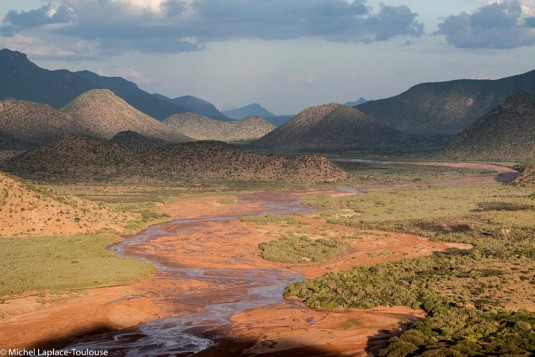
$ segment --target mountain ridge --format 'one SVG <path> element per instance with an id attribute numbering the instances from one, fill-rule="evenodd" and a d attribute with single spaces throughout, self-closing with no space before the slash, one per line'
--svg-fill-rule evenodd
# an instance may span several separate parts
<path id="1" fill-rule="evenodd" d="M 525 73 L 494 80 L 480 80 L 462 79 L 443 82 L 421 83 L 396 96 L 379 100 L 373 100 L 357 106 L 358 109 L 384 124 L 392 127 L 404 133 L 417 134 L 457 134 L 472 124 L 507 97 L 518 92 L 535 92 L 535 70 Z"/>
<path id="2" fill-rule="evenodd" d="M 139 214 L 116 210 L 99 203 L 68 195 L 61 194 L 0 172 L 0 236 L 44 236 L 57 234 L 58 230 L 64 234 L 92 233 L 107 228 L 111 228 L 124 233 L 125 226 L 139 218 Z"/>
<path id="3" fill-rule="evenodd" d="M 529 93 L 517 93 L 507 98 L 501 103 L 488 112 L 472 125 L 459 134 L 441 153 L 447 156 L 460 159 L 483 160 L 514 160 L 535 159 L 535 94 Z"/>
<path id="4" fill-rule="evenodd" d="M 47 104 L 57 109 L 64 106 L 81 94 L 92 89 L 110 89 L 118 96 L 137 109 L 157 119 L 163 119 L 173 114 L 190 111 L 189 107 L 185 108 L 177 104 L 159 99 L 145 91 L 141 90 L 136 84 L 120 77 L 105 77 L 89 71 L 72 72 L 67 70 L 49 70 L 39 67 L 29 60 L 26 54 L 3 48 L 0 52 L 0 99 L 13 98 Z"/>

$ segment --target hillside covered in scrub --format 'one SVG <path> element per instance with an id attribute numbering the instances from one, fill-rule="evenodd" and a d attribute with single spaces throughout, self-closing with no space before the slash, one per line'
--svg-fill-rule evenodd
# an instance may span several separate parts
<path id="1" fill-rule="evenodd" d="M 394 97 L 378 100 L 373 100 L 357 106 L 358 109 L 385 125 L 390 126 L 404 133 L 436 134 L 457 134 L 474 123 L 486 113 L 506 98 L 518 92 L 535 93 L 535 70 L 522 74 L 495 80 L 474 80 L 466 79 L 432 83 L 421 83 Z"/>
<path id="2" fill-rule="evenodd" d="M 102 204 L 82 199 L 77 197 L 60 194 L 54 191 L 40 187 L 31 183 L 14 178 L 0 172 L 0 236 L 14 236 L 18 235 L 31 236 L 41 236 L 54 235 L 58 232 L 65 234 L 93 233 L 105 228 L 113 228 L 122 233 L 129 223 L 139 219 L 138 215 L 134 213 L 118 211 Z"/>
<path id="3" fill-rule="evenodd" d="M 122 180 L 149 179 L 164 181 L 189 180 L 224 181 L 263 181 L 318 182 L 343 180 L 348 178 L 348 174 L 322 156 L 312 155 L 286 156 L 264 155 L 243 151 L 231 145 L 219 142 L 194 142 L 177 144 L 159 148 L 149 149 L 140 153 L 129 152 L 107 141 L 92 138 L 69 136 L 55 141 L 7 160 L 0 165 L 3 170 L 25 178 L 72 180 L 99 180 L 118 179 Z"/>
<path id="4" fill-rule="evenodd" d="M 339 104 L 327 104 L 305 109 L 289 121 L 253 143 L 257 147 L 268 148 L 339 150 L 348 149 L 371 149 L 379 147 L 386 147 L 399 145 L 402 141 L 401 133 L 396 130 L 380 124 L 357 109 Z"/>
<path id="5" fill-rule="evenodd" d="M 442 151 L 446 156 L 458 159 L 483 160 L 510 160 L 515 161 L 535 158 L 535 94 L 527 93 L 519 93 L 507 98 L 502 104 L 497 106 L 460 134 Z"/>
<path id="6" fill-rule="evenodd" d="M 4 138 L 0 143 L 0 148 L 9 149 L 17 148 L 17 146 L 34 146 L 59 137 L 70 134 L 77 135 L 90 135 L 94 134 L 91 130 L 76 120 L 70 115 L 57 110 L 47 105 L 43 104 L 20 100 L 9 99 L 0 101 L 0 137 Z"/>
<path id="7" fill-rule="evenodd" d="M 173 127 L 183 134 L 195 140 L 216 140 L 230 142 L 248 141 L 260 138 L 273 130 L 275 126 L 263 118 L 256 116 L 251 116 L 242 120 L 228 121 L 217 120 L 193 113 L 174 114 L 163 122 Z"/>
<path id="8" fill-rule="evenodd" d="M 166 125 L 136 109 L 109 90 L 103 89 L 96 89 L 85 92 L 61 109 L 61 111 L 70 115 L 81 125 L 87 128 L 98 137 L 109 139 L 120 132 L 130 130 L 152 138 L 174 143 L 178 142 L 189 141 L 190 139 L 179 132 L 173 127 Z"/>

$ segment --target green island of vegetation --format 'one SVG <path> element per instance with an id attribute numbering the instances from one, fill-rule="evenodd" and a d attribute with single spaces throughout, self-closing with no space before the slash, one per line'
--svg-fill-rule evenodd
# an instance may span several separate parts
<path id="1" fill-rule="evenodd" d="M 348 243 L 340 241 L 334 238 L 330 239 L 318 239 L 314 240 L 304 236 L 298 236 L 292 235 L 290 236 L 283 236 L 276 240 L 269 242 L 260 244 L 259 248 L 261 252 L 260 254 L 263 259 L 276 262 L 289 263 L 297 263 L 320 262 L 327 260 L 333 256 L 347 251 L 350 247 Z"/>

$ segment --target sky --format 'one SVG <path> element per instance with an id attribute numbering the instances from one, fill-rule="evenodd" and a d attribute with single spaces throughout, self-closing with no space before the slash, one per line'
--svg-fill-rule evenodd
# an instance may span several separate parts
<path id="1" fill-rule="evenodd" d="M 277 114 L 294 114 L 308 107 L 333 102 L 342 103 L 360 98 L 379 99 L 399 94 L 416 84 L 465 78 L 478 79 L 495 79 L 535 70 L 535 0 L 212 0 L 0 0 L 0 47 L 25 52 L 31 61 L 46 69 L 90 70 L 102 75 L 123 77 L 136 83 L 146 91 L 174 97 L 192 95 L 208 100 L 221 109 L 231 104 L 237 107 L 256 102 Z"/>

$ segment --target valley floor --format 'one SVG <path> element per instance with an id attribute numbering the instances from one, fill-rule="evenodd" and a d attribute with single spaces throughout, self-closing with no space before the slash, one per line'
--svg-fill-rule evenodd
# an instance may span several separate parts
<path id="1" fill-rule="evenodd" d="M 158 201 L 156 217 L 168 216 L 173 218 L 172 222 L 159 224 L 142 233 L 125 238 L 114 251 L 150 262 L 159 268 L 148 277 L 128 284 L 89 289 L 38 291 L 0 297 L 0 346 L 25 348 L 66 346 L 113 349 L 140 348 L 136 343 L 148 335 L 158 354 L 165 354 L 154 338 L 173 348 L 177 333 L 198 336 L 197 346 L 216 341 L 217 345 L 203 351 L 199 355 L 257 354 L 286 355 L 344 355 L 363 356 L 385 346 L 389 338 L 427 314 L 420 307 L 392 306 L 377 306 L 367 309 L 357 309 L 350 306 L 321 305 L 313 309 L 296 300 L 282 300 L 282 291 L 290 282 L 336 276 L 358 267 L 382 266 L 386 263 L 439 255 L 451 248 L 470 251 L 480 243 L 476 241 L 429 239 L 430 235 L 399 228 L 399 224 L 420 220 L 466 217 L 483 208 L 495 226 L 532 229 L 521 217 L 532 215 L 534 208 L 527 197 L 531 191 L 495 183 L 496 167 L 478 166 L 458 177 L 460 172 L 431 168 L 428 176 L 420 177 L 425 170 L 417 168 L 395 168 L 400 181 L 391 176 L 379 177 L 385 168 L 378 168 L 366 168 L 371 174 L 348 190 L 317 188 L 286 191 L 194 194 L 183 188 L 69 186 L 55 187 L 63 192 L 75 192 L 93 200 L 100 200 L 127 209 L 139 208 L 140 200 Z M 298 263 L 284 263 L 261 259 L 259 245 L 279 240 L 285 237 L 297 237 L 314 241 L 322 239 L 343 242 L 349 247 L 342 252 L 317 261 L 311 256 Z M 489 302 L 514 310 L 525 308 L 534 311 L 532 275 L 519 273 L 501 261 L 494 261 L 503 276 L 515 276 L 515 284 L 502 283 L 507 287 L 501 301 Z M 521 260 L 526 267 L 533 266 L 533 257 L 511 258 L 511 266 Z M 452 280 L 450 289 L 459 289 L 464 283 Z M 514 294 L 514 288 L 526 290 L 523 294 Z M 78 337 L 89 334 L 97 335 L 86 340 Z M 112 336 L 120 341 L 116 344 L 108 344 Z M 331 285 L 329 293 L 343 290 Z M 517 203 L 513 210 L 507 210 L 508 203 Z M 140 331 L 131 329 L 145 323 Z M 169 341 L 168 331 L 175 333 Z M 298 205 L 299 200 L 311 207 Z M 311 206 L 325 207 L 321 211 Z M 513 296 L 518 301 L 506 301 Z"/>

